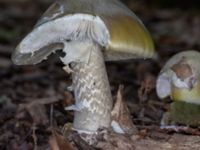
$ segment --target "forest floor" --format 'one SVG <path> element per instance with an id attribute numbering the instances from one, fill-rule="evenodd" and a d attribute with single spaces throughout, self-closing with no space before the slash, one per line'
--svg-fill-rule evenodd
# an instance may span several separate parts
<path id="1" fill-rule="evenodd" d="M 57 58 L 53 56 L 47 61 L 35 66 L 17 66 L 12 63 L 10 57 L 16 46 L 20 41 L 31 29 L 37 20 L 50 4 L 50 0 L 0 0 L 0 97 L 0 150 L 27 150 L 32 149 L 43 150 L 48 149 L 59 150 L 59 148 L 55 146 L 58 141 L 62 141 L 62 136 L 56 132 L 52 135 L 52 128 L 57 131 L 61 132 L 64 125 L 73 121 L 73 112 L 65 111 L 63 108 L 74 103 L 73 94 L 66 89 L 71 83 L 70 75 L 65 73 L 62 68 L 62 65 Z M 123 97 L 131 113 L 134 123 L 138 129 L 139 133 L 128 138 L 120 135 L 110 135 L 109 145 L 104 144 L 104 149 L 111 149 L 150 150 L 200 150 L 200 129 L 196 127 L 181 127 L 177 130 L 160 128 L 160 121 L 164 112 L 168 110 L 171 100 L 168 98 L 162 101 L 156 96 L 155 87 L 156 78 L 160 70 L 167 60 L 173 55 L 184 50 L 189 50 L 194 49 L 200 51 L 200 11 L 188 8 L 186 9 L 176 7 L 170 8 L 161 8 L 154 6 L 149 6 L 145 1 L 139 2 L 135 2 L 126 0 L 125 2 L 142 20 L 154 39 L 160 59 L 156 60 L 135 60 L 119 62 L 110 62 L 106 63 L 114 101 L 120 84 L 124 86 Z M 80 150 L 85 146 L 89 149 L 97 149 L 83 144 L 78 143 Z M 61 145 L 60 150 L 65 149 Z"/>

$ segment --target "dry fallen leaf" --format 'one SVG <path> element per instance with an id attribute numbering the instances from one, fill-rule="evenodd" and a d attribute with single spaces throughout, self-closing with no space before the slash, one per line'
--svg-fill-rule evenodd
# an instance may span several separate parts
<path id="1" fill-rule="evenodd" d="M 46 113 L 46 109 L 44 105 L 39 104 L 36 104 L 32 105 L 28 105 L 26 108 L 26 109 L 31 116 L 33 120 L 33 123 L 36 125 L 46 125 L 50 122 L 49 121 L 48 117 Z"/>
<path id="2" fill-rule="evenodd" d="M 141 102 L 147 100 L 148 98 L 148 96 L 155 87 L 155 83 L 156 81 L 155 77 L 151 74 L 150 73 L 146 73 L 144 79 L 141 84 L 141 86 L 138 91 L 138 95 Z"/>
<path id="3" fill-rule="evenodd" d="M 119 133 L 136 134 L 137 132 L 137 130 L 134 124 L 133 123 L 130 113 L 130 112 L 125 102 L 124 102 L 122 93 L 123 87 L 124 86 L 120 85 L 117 94 L 117 98 L 113 109 L 111 113 L 112 117 L 112 121 L 111 125 L 113 128 L 115 132 Z"/>
<path id="4" fill-rule="evenodd" d="M 16 116 L 20 116 L 22 114 L 23 110 L 25 110 L 29 113 L 33 120 L 33 123 L 36 125 L 46 125 L 50 122 L 49 121 L 46 110 L 45 106 L 46 104 L 50 104 L 56 102 L 58 102 L 61 98 L 60 94 L 55 96 L 48 97 L 37 99 L 29 99 L 30 102 L 29 103 L 21 104 L 19 105 L 18 112 Z"/>
<path id="5" fill-rule="evenodd" d="M 63 135 L 59 134 L 57 131 L 53 130 L 52 132 L 53 134 L 49 141 L 50 146 L 52 150 L 75 150 L 75 149 L 70 143 L 70 142 L 65 139 L 64 139 Z"/>
<path id="6" fill-rule="evenodd" d="M 98 148 L 104 150 L 135 150 L 135 147 L 130 137 L 123 135 L 125 134 L 120 134 L 112 132 L 110 133 L 109 133 L 105 135 L 103 140 L 98 142 L 99 143 L 95 146 Z"/>

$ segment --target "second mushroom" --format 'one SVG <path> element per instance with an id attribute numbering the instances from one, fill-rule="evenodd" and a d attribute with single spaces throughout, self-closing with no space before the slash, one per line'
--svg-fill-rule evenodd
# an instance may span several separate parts
<path id="1" fill-rule="evenodd" d="M 36 64 L 45 59 L 53 52 L 61 48 L 66 55 L 60 58 L 65 65 L 64 69 L 68 72 L 72 72 L 72 85 L 76 101 L 74 106 L 67 108 L 75 110 L 75 114 L 73 126 L 76 130 L 91 132 L 95 132 L 102 127 L 109 127 L 111 120 L 111 112 L 113 105 L 111 93 L 105 66 L 104 60 L 108 61 L 119 60 L 134 58 L 151 58 L 156 57 L 152 40 L 148 32 L 142 23 L 133 12 L 132 12 L 118 0 L 59 0 L 52 5 L 44 14 L 37 23 L 33 30 L 25 37 L 17 47 L 12 57 L 15 64 L 19 65 Z"/>
<path id="2" fill-rule="evenodd" d="M 166 113 L 165 112 L 161 121 L 161 125 L 167 125 L 182 124 L 194 126 L 199 126 L 200 124 L 200 83 L 199 79 L 200 75 L 200 52 L 193 50 L 188 50 L 179 53 L 170 58 L 166 63 L 162 69 L 159 75 L 157 80 L 156 87 L 157 94 L 159 98 L 163 99 L 169 96 L 173 101 L 170 105 L 169 109 Z"/>

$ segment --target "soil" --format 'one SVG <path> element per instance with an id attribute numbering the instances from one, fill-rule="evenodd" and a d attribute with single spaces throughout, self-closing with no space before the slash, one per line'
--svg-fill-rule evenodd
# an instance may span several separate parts
<path id="1" fill-rule="evenodd" d="M 107 62 L 106 64 L 113 97 L 115 101 L 119 85 L 123 85 L 123 98 L 131 114 L 133 123 L 138 128 L 138 134 L 130 136 L 112 133 L 106 134 L 105 141 L 99 141 L 96 147 L 89 146 L 74 133 L 74 142 L 68 141 L 66 142 L 61 133 L 64 125 L 69 124 L 73 121 L 73 112 L 64 110 L 64 107 L 68 106 L 74 103 L 73 94 L 67 88 L 71 83 L 70 75 L 64 72 L 62 63 L 59 61 L 57 56 L 51 56 L 47 61 L 35 66 L 16 66 L 11 61 L 11 55 L 17 45 L 20 41 L 32 28 L 38 19 L 52 2 L 49 0 L 0 0 L 0 100 L 0 150 L 46 150 L 50 149 L 54 150 L 73 149 L 111 149 L 150 150 L 200 150 L 200 131 L 198 127 L 194 127 L 180 126 L 175 129 L 160 128 L 160 123 L 163 113 L 167 111 L 171 101 L 169 97 L 161 101 L 157 96 L 155 90 L 156 79 L 161 68 L 170 57 L 179 52 L 192 49 L 200 51 L 200 15 L 199 8 L 194 5 L 177 5 L 173 3 L 164 8 L 162 3 L 155 0 L 148 1 L 144 0 L 138 1 L 124 0 L 123 2 L 139 16 L 151 34 L 154 40 L 159 57 L 157 60 L 133 60 L 118 62 Z"/>

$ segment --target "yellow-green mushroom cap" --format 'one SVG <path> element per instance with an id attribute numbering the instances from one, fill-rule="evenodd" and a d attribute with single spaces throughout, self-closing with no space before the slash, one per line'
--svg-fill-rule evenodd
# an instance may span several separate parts
<path id="1" fill-rule="evenodd" d="M 167 62 L 161 71 L 159 75 L 157 80 L 156 87 L 157 95 L 162 99 L 168 96 L 171 96 L 171 99 L 175 101 L 182 101 L 196 104 L 200 104 L 200 53 L 196 51 L 190 50 L 191 51 L 187 51 L 181 52 L 175 55 L 167 61 Z"/>
<path id="2" fill-rule="evenodd" d="M 74 56 L 84 45 L 84 42 L 92 43 L 91 41 L 100 45 L 101 46 L 106 60 L 113 60 L 137 58 L 155 58 L 156 54 L 151 36 L 137 16 L 132 12 L 118 0 L 59 0 L 52 5 L 43 15 L 34 28 L 21 42 L 17 47 L 12 57 L 14 63 L 19 65 L 28 64 L 35 64 L 40 62 L 57 49 L 64 49 L 68 52 L 73 55 L 73 58 L 69 60 L 69 62 L 78 60 L 83 61 L 88 58 L 90 53 L 84 48 L 78 56 Z M 70 51 L 75 47 L 74 52 Z"/>

